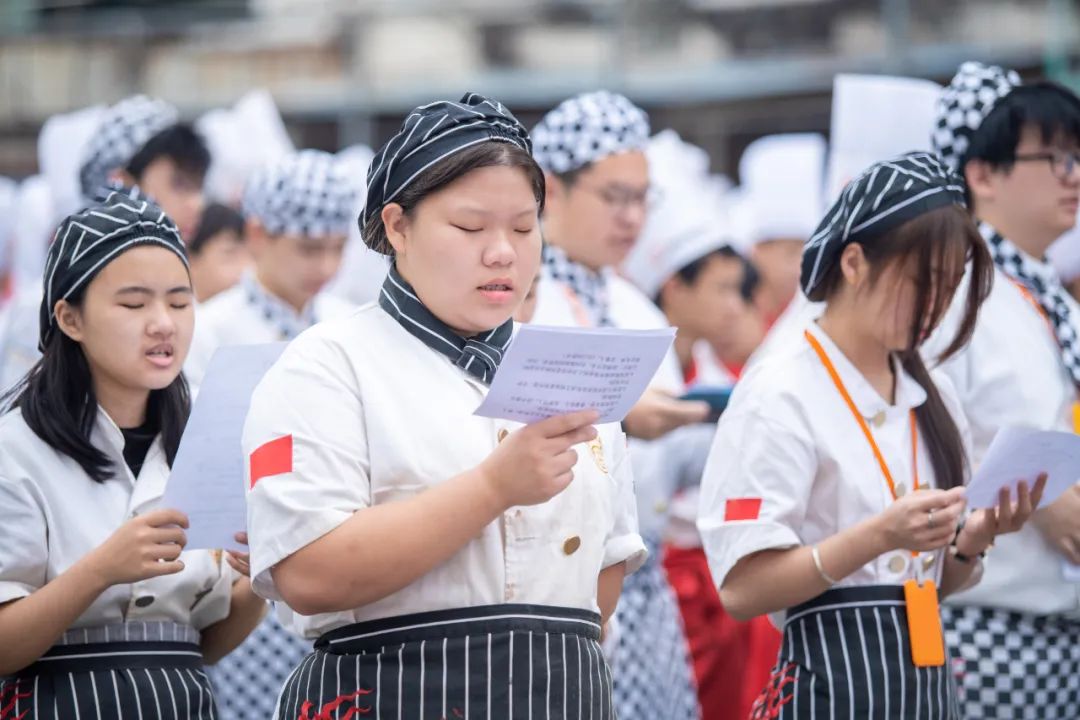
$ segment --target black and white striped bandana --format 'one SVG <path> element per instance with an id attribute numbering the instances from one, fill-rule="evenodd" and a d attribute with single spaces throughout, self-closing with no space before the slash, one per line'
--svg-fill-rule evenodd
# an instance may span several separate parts
<path id="1" fill-rule="evenodd" d="M 809 297 L 849 243 L 872 240 L 914 218 L 935 209 L 952 204 L 966 207 L 962 181 L 936 154 L 924 152 L 911 152 L 890 160 L 874 164 L 848 184 L 805 245 L 802 258 L 801 287 Z"/>
<path id="2" fill-rule="evenodd" d="M 434 350 L 446 356 L 458 367 L 486 384 L 490 384 L 509 345 L 513 334 L 513 321 L 509 320 L 494 329 L 472 337 L 464 338 L 455 333 L 432 313 L 419 299 L 413 289 L 392 265 L 380 293 L 379 304 L 387 313 L 401 324 L 404 329 Z"/>
<path id="3" fill-rule="evenodd" d="M 1050 319 L 1061 353 L 1063 362 L 1077 386 L 1080 387 L 1080 339 L 1075 324 L 1079 319 L 1073 318 L 1065 298 L 1066 292 L 1056 272 L 1049 263 L 1037 261 L 1019 250 L 1012 242 L 1005 238 L 990 224 L 983 222 L 979 224 L 980 233 L 986 241 L 995 264 L 1012 280 L 1028 290 Z"/>
<path id="4" fill-rule="evenodd" d="M 366 224 L 426 170 L 454 154 L 474 145 L 490 141 L 511 143 L 531 154 L 532 146 L 527 130 L 500 102 L 467 92 L 459 102 L 439 101 L 415 108 L 406 118 L 399 132 L 384 145 L 373 159 L 368 170 L 366 203 L 358 222 L 362 233 Z"/>
<path id="5" fill-rule="evenodd" d="M 611 327 L 613 323 L 610 318 L 610 308 L 607 276 L 602 272 L 595 272 L 584 265 L 570 259 L 564 251 L 550 244 L 545 244 L 542 256 L 542 262 L 553 280 L 563 283 L 570 289 L 579 300 L 587 313 L 594 327 Z"/>
<path id="6" fill-rule="evenodd" d="M 56 329 L 54 306 L 60 299 L 67 299 L 87 286 L 101 270 L 122 253 L 136 246 L 150 244 L 161 246 L 174 252 L 187 268 L 188 262 L 184 245 L 176 226 L 159 207 L 146 200 L 134 200 L 124 193 L 113 193 L 100 203 L 94 204 L 66 218 L 57 230 L 47 256 L 43 280 L 43 298 L 40 311 L 39 349 L 43 351 Z"/>

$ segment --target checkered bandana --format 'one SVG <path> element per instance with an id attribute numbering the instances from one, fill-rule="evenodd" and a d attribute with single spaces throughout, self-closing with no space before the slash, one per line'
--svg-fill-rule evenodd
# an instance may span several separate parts
<path id="1" fill-rule="evenodd" d="M 546 114 L 532 131 L 535 159 L 545 170 L 556 173 L 570 172 L 614 154 L 634 150 L 644 150 L 649 139 L 650 131 L 648 115 L 624 96 L 606 91 L 595 91 L 570 98 Z"/>
<path id="2" fill-rule="evenodd" d="M 1071 317 L 1070 309 L 1065 299 L 1066 292 L 1056 272 L 1049 263 L 1038 261 L 1020 251 L 1012 242 L 1005 238 L 986 222 L 979 224 L 980 232 L 987 243 L 995 264 L 1011 279 L 1030 293 L 1049 318 L 1061 351 L 1063 361 L 1076 384 L 1080 387 L 1080 340 L 1075 323 L 1080 321 Z"/>
<path id="3" fill-rule="evenodd" d="M 969 146 L 971 137 L 989 115 L 997 103 L 1021 84 L 1020 76 L 1014 71 L 970 61 L 962 64 L 954 78 L 943 91 L 937 103 L 937 122 L 931 138 L 933 148 L 954 172 L 960 172 Z"/>
<path id="4" fill-rule="evenodd" d="M 334 155 L 315 150 L 305 150 L 287 156 L 256 171 L 246 185 L 242 202 L 243 213 L 258 220 L 270 234 L 285 234 L 309 237 L 324 237 L 348 234 L 362 187 L 360 182 L 347 174 L 345 165 L 337 161 Z"/>
<path id="5" fill-rule="evenodd" d="M 44 293 L 40 311 L 40 329 L 39 348 L 43 351 L 56 328 L 54 306 L 58 300 L 69 298 L 87 286 L 100 271 L 122 253 L 135 246 L 149 244 L 161 246 L 175 253 L 186 267 L 188 263 L 183 242 L 175 225 L 159 207 L 145 200 L 134 200 L 124 193 L 113 193 L 104 202 L 91 205 L 83 210 L 66 218 L 57 230 L 47 256 L 43 279 Z"/>
<path id="6" fill-rule="evenodd" d="M 91 198 L 98 189 L 105 184 L 110 173 L 125 166 L 152 138 L 179 121 L 179 113 L 175 107 L 162 100 L 141 95 L 136 95 L 123 100 L 107 110 L 99 126 L 85 147 L 79 173 L 81 191 L 84 197 Z"/>
<path id="7" fill-rule="evenodd" d="M 846 246 L 852 242 L 868 242 L 920 215 L 951 204 L 965 206 L 962 182 L 937 156 L 926 152 L 911 152 L 888 161 L 876 163 L 850 182 L 830 209 L 804 247 L 801 270 L 801 286 L 806 296 L 811 297 L 831 267 L 835 264 Z"/>
<path id="8" fill-rule="evenodd" d="M 610 314 L 607 276 L 602 272 L 595 272 L 585 266 L 570 259 L 563 250 L 551 245 L 544 245 L 542 261 L 553 280 L 565 284 L 576 296 L 588 314 L 594 327 L 609 327 L 613 325 Z"/>

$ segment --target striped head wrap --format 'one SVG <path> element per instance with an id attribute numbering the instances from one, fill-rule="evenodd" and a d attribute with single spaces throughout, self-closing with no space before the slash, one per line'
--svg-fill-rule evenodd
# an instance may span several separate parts
<path id="1" fill-rule="evenodd" d="M 532 146 L 527 130 L 500 102 L 467 92 L 459 102 L 439 101 L 415 108 L 406 118 L 399 132 L 380 149 L 370 164 L 367 177 L 367 198 L 359 222 L 360 231 L 421 174 L 441 161 L 471 146 L 490 141 L 510 143 L 531 154 Z"/>
<path id="2" fill-rule="evenodd" d="M 86 288 L 101 270 L 122 253 L 136 246 L 149 244 L 161 246 L 174 252 L 187 268 L 188 262 L 183 242 L 175 225 L 159 207 L 144 199 L 134 199 L 122 192 L 110 193 L 104 201 L 90 206 L 66 218 L 57 230 L 47 256 L 43 280 L 43 298 L 40 310 L 39 348 L 42 352 L 56 330 L 56 320 L 53 310 L 58 300 L 66 300 Z"/>
<path id="3" fill-rule="evenodd" d="M 807 242 L 802 257 L 801 286 L 804 293 L 810 296 L 849 243 L 870 241 L 916 217 L 943 206 L 952 205 L 966 206 L 962 180 L 935 153 L 911 152 L 894 159 L 874 164 L 848 184 Z"/>

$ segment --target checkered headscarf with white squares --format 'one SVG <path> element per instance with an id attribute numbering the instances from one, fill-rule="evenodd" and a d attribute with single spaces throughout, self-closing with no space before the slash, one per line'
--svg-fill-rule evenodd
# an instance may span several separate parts
<path id="1" fill-rule="evenodd" d="M 316 150 L 304 150 L 284 157 L 256 171 L 249 180 L 245 188 L 242 204 L 244 215 L 256 218 L 269 233 L 321 237 L 349 234 L 362 183 L 348 174 L 346 165 L 339 162 L 334 155 Z"/>
<path id="2" fill-rule="evenodd" d="M 1022 84 L 1019 75 L 1014 71 L 970 61 L 963 63 L 950 83 L 943 91 L 937 103 L 936 124 L 931 138 L 932 146 L 953 171 L 960 173 L 972 137 L 998 102 Z"/>
<path id="3" fill-rule="evenodd" d="M 164 100 L 137 95 L 122 100 L 105 111 L 103 118 L 84 149 L 79 174 L 80 187 L 84 198 L 93 198 L 95 194 L 106 182 L 110 173 L 125 166 L 153 137 L 179 122 L 179 112 L 174 106 Z"/>
<path id="4" fill-rule="evenodd" d="M 531 132 L 534 148 L 534 158 L 543 169 L 556 173 L 570 172 L 614 154 L 634 150 L 644 150 L 649 140 L 650 126 L 647 114 L 624 96 L 603 90 L 582 94 L 566 100 L 545 115 Z"/>

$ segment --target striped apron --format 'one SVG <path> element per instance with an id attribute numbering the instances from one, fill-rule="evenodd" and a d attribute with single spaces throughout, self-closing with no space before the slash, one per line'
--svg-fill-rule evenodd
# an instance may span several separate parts
<path id="1" fill-rule="evenodd" d="M 293 672 L 278 697 L 277 720 L 350 720 L 358 716 L 389 720 L 403 717 L 427 719 L 586 718 L 614 720 L 611 697 L 611 676 L 599 643 L 600 632 L 599 615 L 588 611 L 544 606 L 508 604 L 398 616 L 341 627 L 318 638 L 314 651 Z"/>
<path id="2" fill-rule="evenodd" d="M 214 720 L 218 717 L 210 682 L 203 670 L 203 660 L 199 645 L 199 633 L 190 627 L 167 622 L 152 622 L 115 625 L 67 631 L 39 660 L 12 676 L 0 679 L 0 720 L 119 720 L 123 718 L 152 720 Z"/>
<path id="3" fill-rule="evenodd" d="M 768 683 L 756 701 L 751 716 L 753 720 L 777 719 L 858 720 L 879 719 L 936 720 L 960 718 L 957 693 L 948 658 L 942 667 L 917 668 L 912 661 L 903 590 L 901 586 L 866 586 L 833 589 L 788 611 L 779 658 Z"/>

